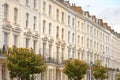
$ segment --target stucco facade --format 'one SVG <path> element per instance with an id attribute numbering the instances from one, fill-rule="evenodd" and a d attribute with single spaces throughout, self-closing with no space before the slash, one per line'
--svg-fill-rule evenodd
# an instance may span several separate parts
<path id="1" fill-rule="evenodd" d="M 14 44 L 16 47 L 33 48 L 36 54 L 41 54 L 45 56 L 47 64 L 47 70 L 43 73 L 38 75 L 37 80 L 67 80 L 67 77 L 62 71 L 64 65 L 64 61 L 68 59 L 69 58 L 76 58 L 84 61 L 88 63 L 93 62 L 98 59 L 103 61 L 102 62 L 103 66 L 105 66 L 109 68 L 120 69 L 120 49 L 119 51 L 120 45 L 120 39 L 119 34 L 113 31 L 108 25 L 108 24 L 103 22 L 102 19 L 98 19 L 94 16 L 89 14 L 89 12 L 87 11 L 82 10 L 82 8 L 77 6 L 74 4 L 70 5 L 69 2 L 62 0 L 0 0 L 0 47 L 2 50 L 3 46 L 12 47 Z M 0 57 L 1 62 L 0 64 L 0 80 L 4 80 L 6 79 L 9 80 L 9 75 L 6 67 L 3 66 L 4 62 L 4 60 Z M 90 76 L 89 75 L 89 69 L 88 72 L 84 79 L 89 80 Z M 112 72 L 111 76 L 109 80 L 115 80 L 114 76 L 112 76 L 115 72 L 116 71 Z M 2 67 L 4 67 L 6 76 L 2 75 L 4 71 L 2 71 Z M 1 76 L 5 77 L 5 79 L 1 79 Z"/>

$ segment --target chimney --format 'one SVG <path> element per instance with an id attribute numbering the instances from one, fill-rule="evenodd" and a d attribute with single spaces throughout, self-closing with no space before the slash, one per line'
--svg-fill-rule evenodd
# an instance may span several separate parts
<path id="1" fill-rule="evenodd" d="M 102 19 L 98 19 L 98 24 L 102 26 L 103 26 L 103 20 Z"/>
<path id="2" fill-rule="evenodd" d="M 75 2 L 74 5 L 75 6 L 76 6 Z"/>

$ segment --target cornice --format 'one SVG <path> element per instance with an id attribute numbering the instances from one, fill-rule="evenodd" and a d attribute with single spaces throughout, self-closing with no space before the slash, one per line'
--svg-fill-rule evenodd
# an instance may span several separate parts
<path id="1" fill-rule="evenodd" d="M 66 44 L 64 40 L 62 40 L 61 45 L 64 49 L 66 45 Z"/>
<path id="2" fill-rule="evenodd" d="M 48 41 L 51 45 L 54 41 L 55 40 L 51 37 L 50 36 Z"/>
<path id="3" fill-rule="evenodd" d="M 24 33 L 24 35 L 28 36 L 26 37 L 31 37 L 32 35 L 32 33 L 30 29 L 27 29 Z"/>
<path id="4" fill-rule="evenodd" d="M 11 29 L 13 30 L 11 31 L 18 33 L 19 33 L 23 30 L 19 27 L 15 27 Z"/>
<path id="5" fill-rule="evenodd" d="M 12 29 L 12 25 L 10 25 L 10 23 L 6 18 L 4 19 L 3 20 L 3 25 L 2 26 L 3 30 L 10 32 Z"/>
<path id="6" fill-rule="evenodd" d="M 61 45 L 61 43 L 60 39 L 57 39 L 56 41 L 56 45 L 59 46 Z"/>
<path id="7" fill-rule="evenodd" d="M 39 37 L 39 36 L 38 32 L 33 32 L 33 33 L 32 37 L 36 39 L 40 38 Z"/>
<path id="8" fill-rule="evenodd" d="M 47 35 L 45 34 L 43 34 L 42 41 L 43 39 L 43 43 L 47 43 L 48 39 Z"/>

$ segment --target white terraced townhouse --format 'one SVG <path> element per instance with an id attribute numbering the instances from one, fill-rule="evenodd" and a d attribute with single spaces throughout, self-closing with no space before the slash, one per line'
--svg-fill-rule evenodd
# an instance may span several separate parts
<path id="1" fill-rule="evenodd" d="M 47 61 L 47 70 L 41 74 L 39 74 L 36 80 L 68 80 L 67 76 L 62 72 L 64 64 L 64 61 L 68 59 L 69 58 L 76 58 L 84 61 L 88 63 L 93 62 L 93 64 L 96 59 L 102 60 L 102 65 L 107 67 L 110 68 L 116 69 L 120 69 L 120 34 L 111 29 L 111 28 L 105 21 L 104 23 L 102 19 L 97 19 L 95 15 L 90 15 L 88 11 L 84 11 L 81 7 L 77 6 L 74 4 L 70 5 L 69 1 L 59 0 L 0 0 L 0 49 L 2 50 L 3 46 L 7 47 L 11 47 L 14 45 L 17 47 L 30 48 L 34 49 L 35 53 L 44 55 Z M 7 70 L 7 66 L 5 66 L 5 59 L 6 59 L 1 53 L 0 56 L 0 80 L 10 80 L 9 75 L 9 71 Z M 111 71 L 108 75 L 111 76 L 107 79 L 109 80 L 115 80 L 115 77 L 116 71 Z M 90 78 L 90 72 L 89 69 L 83 80 L 89 80 Z"/>

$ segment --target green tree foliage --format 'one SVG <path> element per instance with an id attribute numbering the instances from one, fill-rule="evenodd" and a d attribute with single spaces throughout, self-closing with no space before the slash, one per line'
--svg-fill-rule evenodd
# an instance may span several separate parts
<path id="1" fill-rule="evenodd" d="M 120 73 L 117 73 L 116 76 L 116 80 L 120 80 Z"/>
<path id="2" fill-rule="evenodd" d="M 108 73 L 109 69 L 105 68 L 107 67 L 102 66 L 102 62 L 99 60 L 98 59 L 95 63 L 95 66 L 93 66 L 93 75 L 96 80 L 103 80 L 107 78 L 108 78 Z"/>
<path id="3" fill-rule="evenodd" d="M 74 79 L 75 80 L 81 80 L 84 76 L 85 75 L 87 70 L 89 67 L 86 63 L 77 59 L 68 59 L 65 64 L 63 71 L 68 77 L 70 80 Z"/>
<path id="4" fill-rule="evenodd" d="M 8 49 L 7 60 L 7 65 L 10 72 L 10 77 L 12 78 L 16 78 L 24 80 L 24 79 L 29 80 L 34 80 L 35 78 L 35 74 L 38 74 L 42 72 L 46 69 L 45 61 L 43 57 L 39 54 L 35 54 L 33 50 L 31 49 L 22 48 L 18 48 L 12 47 L 14 48 L 10 48 Z"/>

